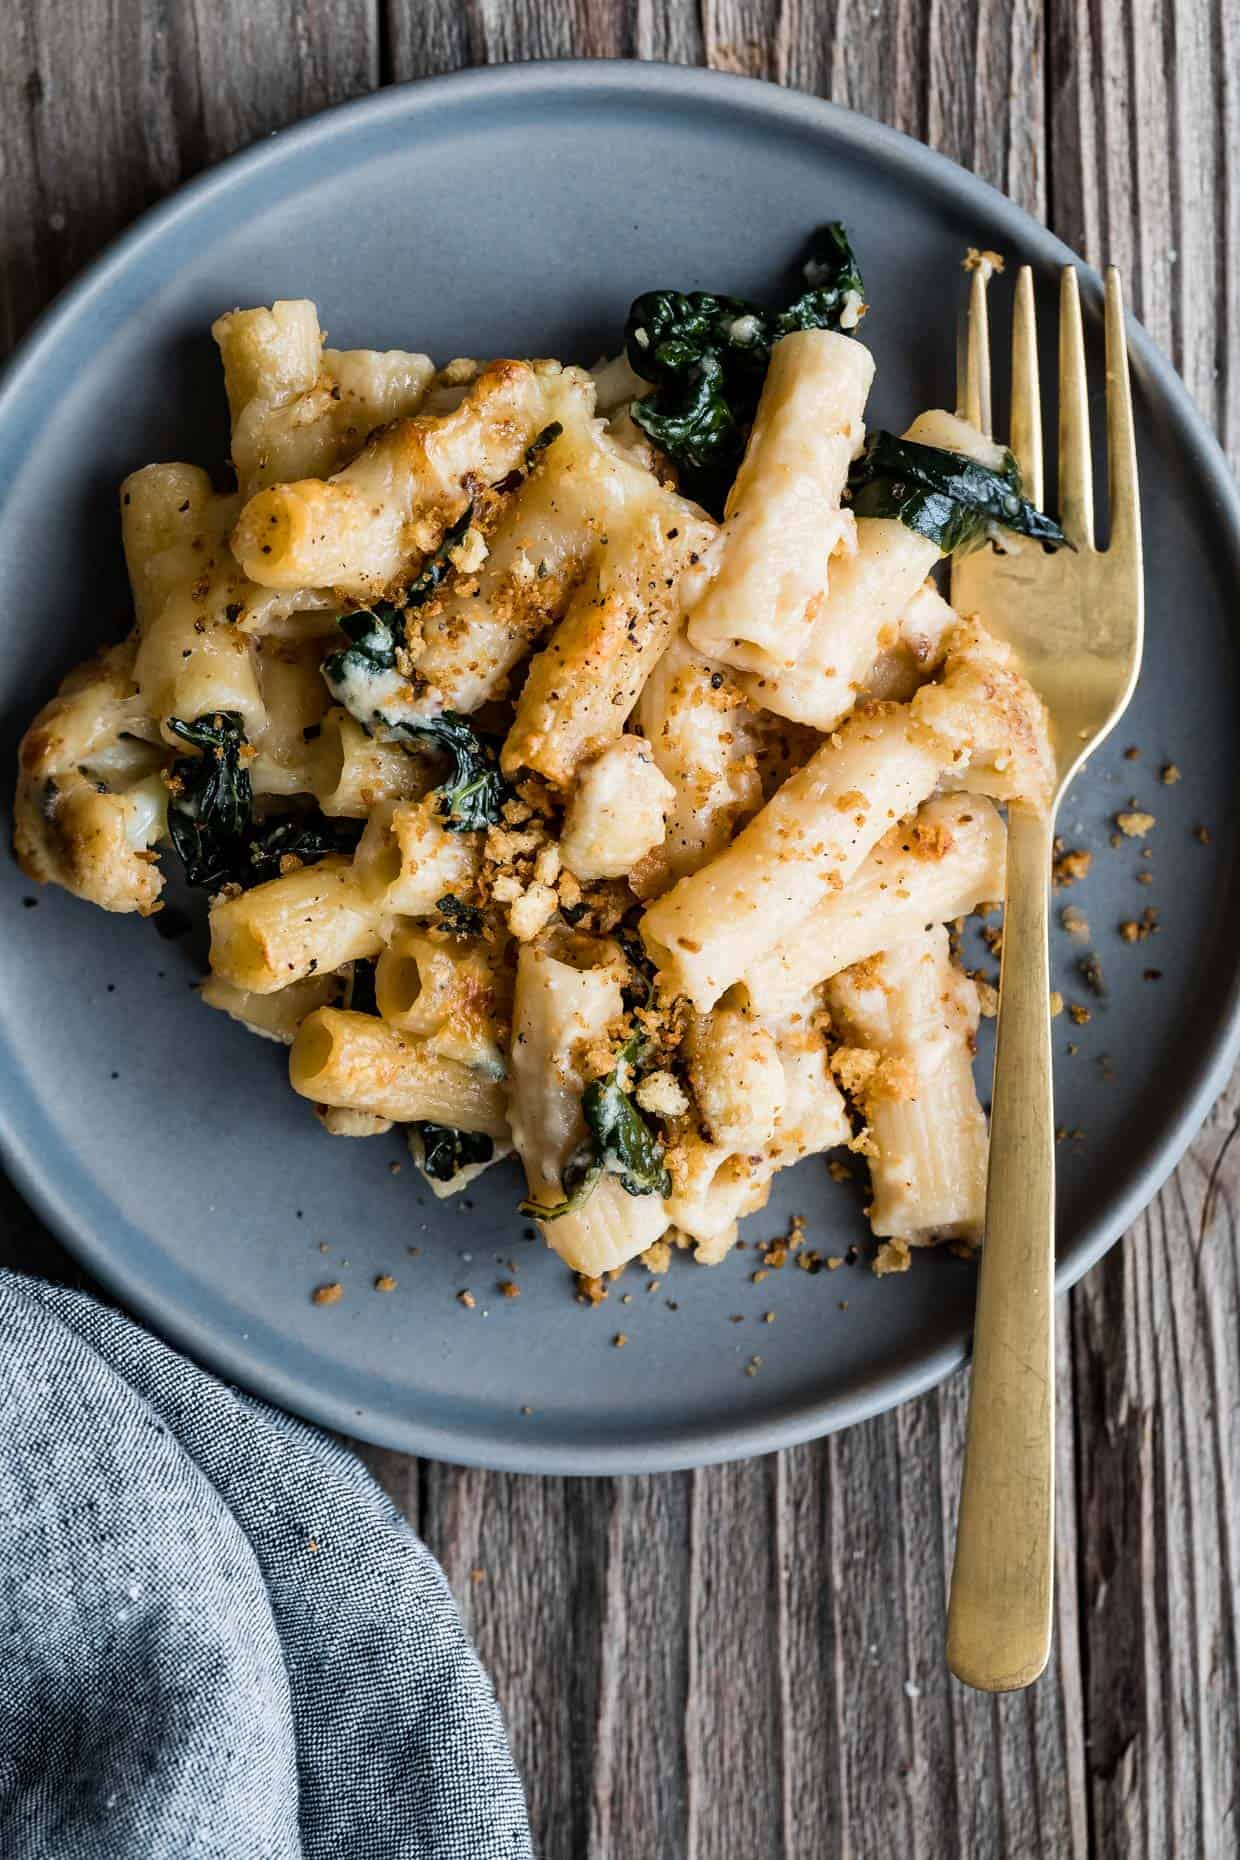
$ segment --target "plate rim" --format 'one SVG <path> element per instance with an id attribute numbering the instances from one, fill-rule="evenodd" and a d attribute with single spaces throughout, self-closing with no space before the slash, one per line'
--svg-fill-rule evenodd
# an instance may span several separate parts
<path id="1" fill-rule="evenodd" d="M 749 115 L 860 151 L 958 199 L 978 201 L 1049 265 L 1075 264 L 1091 307 L 1101 300 L 1102 280 L 1071 248 L 998 189 L 939 152 L 894 128 L 824 99 L 757 79 L 695 66 L 637 60 L 573 59 L 478 67 L 403 82 L 327 108 L 226 157 L 141 214 L 59 292 L 24 335 L 0 375 L 0 490 L 9 476 L 3 460 L 5 426 L 48 353 L 88 307 L 168 227 L 197 210 L 239 177 L 298 160 L 305 151 L 351 133 L 358 124 L 406 121 L 455 97 L 458 106 L 549 92 L 619 93 L 742 104 Z M 757 1414 L 647 1442 L 615 1440 L 587 1446 L 522 1440 L 516 1429 L 484 1436 L 389 1412 L 364 1411 L 247 1353 L 243 1345 L 209 1327 L 118 1260 L 84 1208 L 68 1204 L 55 1177 L 21 1136 L 13 1107 L 27 1093 L 15 1073 L 0 1088 L 0 1156 L 22 1197 L 102 1287 L 160 1335 L 218 1374 L 319 1424 L 389 1448 L 450 1463 L 546 1475 L 598 1475 L 681 1470 L 777 1450 L 839 1431 L 924 1393 L 950 1375 L 967 1358 L 968 1336 L 963 1332 L 913 1365 L 886 1368 L 845 1394 L 796 1403 L 777 1416 Z M 1197 1134 L 1240 1057 L 1240 960 L 1236 962 L 1216 1025 L 1199 1058 L 1197 1077 L 1160 1144 L 1109 1219 L 1067 1245 L 1057 1264 L 1056 1289 L 1062 1294 L 1110 1249 L 1159 1192 Z M 1219 442 L 1168 359 L 1130 313 L 1129 345 L 1155 395 L 1182 427 L 1215 499 L 1222 535 L 1240 555 L 1240 495 Z"/>

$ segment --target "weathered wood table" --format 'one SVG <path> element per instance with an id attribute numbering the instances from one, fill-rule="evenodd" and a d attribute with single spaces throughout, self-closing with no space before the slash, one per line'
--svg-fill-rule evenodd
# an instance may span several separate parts
<path id="1" fill-rule="evenodd" d="M 958 1687 L 943 1668 L 944 1596 L 965 1409 L 963 1380 L 838 1438 L 763 1460 L 691 1474 L 595 1482 L 486 1475 L 367 1450 L 366 1457 L 441 1558 L 499 1687 L 545 1860 L 825 1860 L 835 1856 L 1161 1860 L 1232 1855 L 1240 1845 L 1240 1331 L 1239 1084 L 1234 1082 L 1173 1179 L 1127 1239 L 1072 1293 L 1061 1332 L 1058 1637 L 1050 1671 L 1031 1693 L 994 1702 Z M 1240 439 L 1240 0 L 484 0 L 6 0 L 0 11 L 0 344 L 11 345 L 50 296 L 138 211 L 196 171 L 280 124 L 381 84 L 480 62 L 587 54 L 704 62 L 817 92 L 909 131 L 996 183 L 1093 260 L 1122 265 L 1139 313 L 1235 454 Z M 10 1190 L 4 1205 L 3 1258 L 34 1270 L 72 1270 Z"/>

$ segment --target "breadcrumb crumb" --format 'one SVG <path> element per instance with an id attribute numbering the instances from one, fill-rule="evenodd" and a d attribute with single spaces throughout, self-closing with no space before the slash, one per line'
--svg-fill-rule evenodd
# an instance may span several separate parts
<path id="1" fill-rule="evenodd" d="M 872 1267 L 875 1276 L 886 1276 L 893 1273 L 908 1271 L 911 1263 L 910 1245 L 906 1239 L 899 1238 L 882 1241 Z"/>
<path id="2" fill-rule="evenodd" d="M 314 1304 L 320 1306 L 332 1305 L 340 1301 L 343 1296 L 343 1285 L 339 1282 L 330 1282 L 318 1286 L 311 1292 L 311 1299 Z"/>
<path id="3" fill-rule="evenodd" d="M 1092 864 L 1092 854 L 1084 848 L 1061 850 L 1054 858 L 1052 866 L 1052 879 L 1055 888 L 1064 888 L 1086 877 Z"/>
<path id="4" fill-rule="evenodd" d="M 374 1282 L 374 1290 L 383 1293 L 389 1293 L 396 1289 L 397 1282 L 394 1276 L 387 1273 L 376 1275 Z"/>
<path id="5" fill-rule="evenodd" d="M 1125 836 L 1131 838 L 1144 838 L 1156 824 L 1156 817 L 1151 813 L 1136 809 L 1118 813 L 1115 817 L 1116 825 Z"/>

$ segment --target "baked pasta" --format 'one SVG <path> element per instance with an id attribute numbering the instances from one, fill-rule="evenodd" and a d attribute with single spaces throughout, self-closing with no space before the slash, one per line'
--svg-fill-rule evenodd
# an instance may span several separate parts
<path id="1" fill-rule="evenodd" d="M 622 354 L 591 372 L 547 358 L 432 361 L 418 353 L 331 350 L 310 301 L 231 311 L 214 324 L 232 425 L 231 488 L 183 462 L 145 465 L 121 486 L 121 531 L 133 592 L 133 631 L 74 672 L 28 728 L 20 750 L 15 849 L 25 870 L 111 912 L 158 913 L 169 859 L 209 898 L 210 966 L 202 1001 L 288 1051 L 289 1081 L 330 1134 L 361 1137 L 400 1128 L 435 1194 L 451 1194 L 515 1151 L 526 1173 L 524 1213 L 574 1271 L 602 1275 L 670 1238 L 718 1261 L 781 1168 L 844 1144 L 870 1161 L 873 1233 L 898 1245 L 980 1238 L 987 1139 L 970 1066 L 979 1001 L 944 928 L 1003 890 L 1005 805 L 1046 806 L 1052 769 L 1043 708 L 1003 644 L 943 600 L 932 571 L 952 551 L 1021 536 L 1054 546 L 1057 529 L 1023 499 L 1013 461 L 949 412 L 920 411 L 901 437 L 865 430 L 874 359 L 859 337 L 864 288 L 842 227 L 814 239 L 801 293 L 775 309 L 699 292 L 649 291 L 632 305 Z"/>

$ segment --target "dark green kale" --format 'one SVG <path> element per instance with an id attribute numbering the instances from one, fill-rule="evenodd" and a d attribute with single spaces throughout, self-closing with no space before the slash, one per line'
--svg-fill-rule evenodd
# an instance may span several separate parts
<path id="1" fill-rule="evenodd" d="M 406 643 L 406 612 L 425 604 L 437 590 L 451 569 L 451 555 L 463 542 L 473 518 L 474 505 L 471 500 L 459 519 L 446 531 L 440 543 L 406 592 L 402 607 L 380 601 L 375 607 L 342 616 L 338 624 L 352 643 L 326 658 L 321 670 L 331 692 L 365 726 L 384 719 L 380 709 L 358 698 L 358 692 L 378 675 L 397 671 L 397 653 Z"/>
<path id="2" fill-rule="evenodd" d="M 436 900 L 436 909 L 442 920 L 438 927 L 460 936 L 475 936 L 480 934 L 483 928 L 483 919 L 481 910 L 449 892 Z"/>
<path id="3" fill-rule="evenodd" d="M 840 222 L 830 222 L 813 235 L 802 271 L 809 289 L 790 303 L 774 318 L 774 339 L 797 330 L 820 328 L 839 330 L 850 307 L 859 317 L 864 305 L 864 283 L 845 229 Z"/>
<path id="4" fill-rule="evenodd" d="M 582 1096 L 582 1112 L 588 1132 L 585 1138 L 565 1164 L 562 1174 L 563 1201 L 550 1207 L 526 1200 L 519 1211 L 545 1221 L 557 1219 L 582 1207 L 605 1174 L 616 1174 L 624 1191 L 633 1196 L 670 1195 L 672 1186 L 661 1141 L 631 1096 L 646 1045 L 640 1034 L 633 1034 L 620 1049 L 613 1072 L 589 1085 Z"/>
<path id="5" fill-rule="evenodd" d="M 265 816 L 254 822 L 243 837 L 243 859 L 233 876 L 245 889 L 280 875 L 285 858 L 294 858 L 302 865 L 312 864 L 329 854 L 353 851 L 360 836 L 361 822 L 328 818 L 316 813 L 290 813 Z"/>
<path id="6" fill-rule="evenodd" d="M 846 313 L 863 309 L 863 283 L 843 225 L 832 223 L 815 235 L 803 273 L 809 288 L 775 312 L 738 298 L 705 292 L 651 291 L 634 299 L 625 328 L 626 354 L 635 373 L 654 384 L 654 392 L 632 404 L 632 417 L 681 469 L 684 488 L 718 511 L 739 462 L 761 392 L 773 344 L 790 331 L 815 328 L 838 329 Z"/>
<path id="7" fill-rule="evenodd" d="M 452 567 L 451 556 L 463 543 L 472 523 L 475 503 L 471 500 L 455 523 L 447 529 L 440 543 L 406 593 L 405 608 L 423 606 L 443 582 Z"/>
<path id="8" fill-rule="evenodd" d="M 622 987 L 622 1000 L 627 1011 L 650 1005 L 654 995 L 656 970 L 638 931 L 620 927 L 613 933 L 630 966 L 630 978 Z"/>
<path id="9" fill-rule="evenodd" d="M 901 439 L 883 430 L 872 433 L 850 476 L 853 512 L 859 517 L 895 518 L 936 544 L 941 553 L 965 552 L 983 542 L 995 524 L 1054 547 L 1067 543 L 1059 524 L 1023 498 L 1018 463 L 1008 451 L 1002 471 L 996 471 L 962 454 Z"/>
<path id="10" fill-rule="evenodd" d="M 475 1133 L 420 1120 L 412 1126 L 419 1139 L 422 1149 L 421 1169 L 432 1180 L 450 1183 L 465 1167 L 490 1161 L 494 1153 L 493 1140 L 484 1133 Z"/>
<path id="11" fill-rule="evenodd" d="M 208 889 L 232 882 L 247 888 L 279 875 L 285 857 L 311 864 L 330 853 L 350 849 L 359 834 L 356 822 L 328 820 L 315 813 L 285 813 L 254 820 L 252 788 L 246 766 L 244 721 L 237 712 L 207 714 L 191 722 L 172 717 L 167 727 L 200 753 L 175 760 L 169 772 L 168 825 L 173 844 L 184 865 L 187 883 Z"/>
<path id="12" fill-rule="evenodd" d="M 251 822 L 252 788 L 242 752 L 246 746 L 243 718 L 236 712 L 218 712 L 189 721 L 173 718 L 167 720 L 171 733 L 200 753 L 175 760 L 169 772 L 168 825 L 173 844 L 184 865 L 187 881 L 194 886 L 216 886 L 232 878 L 239 845 Z"/>
<path id="13" fill-rule="evenodd" d="M 535 468 L 541 455 L 563 432 L 563 424 L 554 420 L 541 430 L 526 449 L 524 457 L 525 473 L 529 473 Z"/>
<path id="14" fill-rule="evenodd" d="M 376 992 L 376 963 L 369 959 L 354 959 L 350 969 L 345 1004 L 351 1012 L 378 1016 L 378 1008 Z"/>
<path id="15" fill-rule="evenodd" d="M 445 753 L 453 761 L 450 777 L 436 789 L 440 816 L 449 831 L 468 832 L 501 822 L 501 810 L 509 791 L 499 771 L 496 743 L 479 735 L 467 718 L 447 710 L 436 716 L 396 723 L 396 734 Z"/>

